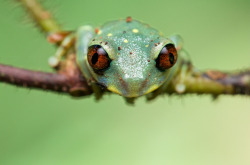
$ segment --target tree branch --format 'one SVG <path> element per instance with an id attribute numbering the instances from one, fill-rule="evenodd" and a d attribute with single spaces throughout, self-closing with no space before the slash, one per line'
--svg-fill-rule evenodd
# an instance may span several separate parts
<path id="1" fill-rule="evenodd" d="M 33 88 L 45 90 L 52 91 L 59 93 L 67 93 L 73 96 L 83 96 L 88 95 L 92 93 L 92 91 L 88 86 L 86 80 L 80 75 L 75 74 L 71 76 L 65 75 L 67 74 L 57 73 L 50 73 L 34 71 L 18 68 L 0 64 L 0 81 L 6 83 L 23 87 Z"/>
<path id="2" fill-rule="evenodd" d="M 184 81 L 181 81 L 181 80 L 180 76 L 176 77 L 172 82 L 169 87 L 168 90 L 169 93 L 174 93 L 185 94 L 189 93 L 202 94 L 211 94 L 215 96 L 217 96 L 223 94 L 233 95 L 237 94 L 244 95 L 250 95 L 250 70 L 234 72 L 226 72 L 211 70 L 209 70 L 201 72 L 196 70 L 192 67 L 187 71 Z"/>
<path id="3" fill-rule="evenodd" d="M 68 65 L 64 65 L 64 71 L 61 73 L 51 73 L 32 71 L 0 64 L 0 81 L 10 84 L 25 87 L 39 89 L 57 92 L 58 93 L 66 93 L 76 97 L 89 95 L 93 93 L 92 89 L 88 85 L 86 81 L 82 76 L 79 70 L 74 70 L 75 66 L 73 68 Z M 246 95 L 250 95 L 250 70 L 243 72 L 228 73 L 217 71 L 210 71 L 201 72 L 193 71 L 192 72 L 188 71 L 185 79 L 180 84 L 180 76 L 178 76 L 172 81 L 167 90 L 167 93 L 172 94 L 212 94 L 213 96 L 217 96 L 222 94 L 235 95 L 233 94 Z M 66 73 L 70 70 L 70 74 Z"/>
<path id="4" fill-rule="evenodd" d="M 62 31 L 60 27 L 53 17 L 52 16 L 49 11 L 45 10 L 42 6 L 41 4 L 34 0 L 18 0 L 25 8 L 36 24 L 38 25 L 39 29 L 46 34 L 53 32 L 57 32 Z"/>
<path id="5" fill-rule="evenodd" d="M 224 94 L 237 94 L 246 95 L 250 95 L 250 70 L 232 73 L 226 72 L 214 71 L 210 70 L 203 73 L 202 77 L 209 79 L 210 81 L 214 81 L 224 86 L 227 91 L 224 91 Z"/>

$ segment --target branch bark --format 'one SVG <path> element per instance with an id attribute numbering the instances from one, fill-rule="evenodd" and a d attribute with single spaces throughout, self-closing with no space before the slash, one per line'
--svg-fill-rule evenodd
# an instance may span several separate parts
<path id="1" fill-rule="evenodd" d="M 34 71 L 18 68 L 0 64 L 0 81 L 10 84 L 18 86 L 38 89 L 51 91 L 59 93 L 65 93 L 76 97 L 89 95 L 93 93 L 92 89 L 88 85 L 85 79 L 81 75 L 80 71 L 76 70 L 72 72 L 72 67 L 71 70 L 71 74 L 63 73 L 50 73 Z M 210 94 L 216 96 L 223 94 L 233 95 L 237 94 L 242 95 L 250 95 L 250 70 L 243 72 L 228 73 L 217 71 L 213 71 L 209 70 L 204 72 L 190 72 L 181 84 L 184 85 L 184 90 L 180 90 L 179 77 L 176 77 L 169 86 L 167 93 L 172 94 Z"/>
<path id="2" fill-rule="evenodd" d="M 92 91 L 87 84 L 86 80 L 79 74 L 75 74 L 71 76 L 61 73 L 50 73 L 34 71 L 18 68 L 0 64 L 0 81 L 3 82 L 14 85 L 22 87 L 25 87 L 38 89 L 52 91 L 59 93 L 67 93 L 73 96 L 83 96 L 88 95 L 92 93 Z"/>
<path id="3" fill-rule="evenodd" d="M 201 72 L 199 71 L 195 71 L 197 70 L 192 68 L 188 71 L 187 71 L 185 79 L 184 78 L 182 82 L 180 79 L 180 75 L 173 80 L 168 89 L 169 93 L 174 93 L 185 94 L 189 93 L 200 94 L 210 94 L 214 96 L 217 96 L 223 94 L 233 95 L 237 94 L 242 95 L 250 95 L 250 70 L 241 71 L 235 72 L 225 72 L 214 70 L 209 70 Z"/>

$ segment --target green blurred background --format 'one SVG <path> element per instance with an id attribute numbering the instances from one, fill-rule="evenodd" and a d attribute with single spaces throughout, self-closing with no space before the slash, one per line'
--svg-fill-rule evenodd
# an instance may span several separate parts
<path id="1" fill-rule="evenodd" d="M 202 96 L 190 95 L 182 97 L 178 96 L 162 97 L 148 104 L 143 97 L 137 101 L 135 106 L 128 106 L 122 98 L 116 95 L 105 96 L 101 101 L 96 102 L 93 97 L 78 99 L 73 99 L 67 96 L 46 92 L 19 88 L 4 84 L 0 84 L 0 165 L 7 165 L 112 165 L 217 165 L 250 165 L 250 97 L 234 96 L 222 96 L 214 102 L 210 96 Z M 182 35 L 185 41 L 185 47 L 189 52 L 194 64 L 201 69 L 209 68 L 226 70 L 245 69 L 250 66 L 250 0 L 244 0 L 209 0 L 204 1 L 196 0 L 189 1 L 181 0 L 156 0 L 152 1 L 138 0 L 125 0 L 121 1 L 107 0 L 96 0 L 86 1 L 78 0 L 64 1 L 56 0 L 52 2 L 47 0 L 44 4 L 51 9 L 65 29 L 70 30 L 75 29 L 83 24 L 101 25 L 107 21 L 131 16 L 148 23 L 166 34 L 178 33 Z M 53 46 L 47 43 L 43 36 L 30 22 L 22 8 L 11 1 L 0 0 L 0 63 L 37 70 L 51 71 L 47 63 L 48 57 L 54 54 L 55 50 Z"/>

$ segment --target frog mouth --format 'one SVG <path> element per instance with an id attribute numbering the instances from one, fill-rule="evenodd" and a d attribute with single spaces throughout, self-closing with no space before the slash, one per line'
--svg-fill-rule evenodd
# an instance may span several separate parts
<path id="1" fill-rule="evenodd" d="M 113 92 L 124 97 L 130 98 L 139 97 L 147 94 L 159 88 L 159 86 L 155 85 L 152 86 L 144 91 L 130 91 L 120 90 L 113 86 L 111 86 L 107 89 L 110 90 L 112 92 Z"/>
<path id="2" fill-rule="evenodd" d="M 148 78 L 144 79 L 145 80 L 141 79 L 133 80 L 133 81 L 128 83 L 126 82 L 121 78 L 119 78 L 119 84 L 113 85 L 108 86 L 107 89 L 110 90 L 110 91 L 125 97 L 130 98 L 142 96 L 147 94 L 159 88 L 159 85 L 150 85 L 149 86 L 148 81 L 149 83 Z"/>

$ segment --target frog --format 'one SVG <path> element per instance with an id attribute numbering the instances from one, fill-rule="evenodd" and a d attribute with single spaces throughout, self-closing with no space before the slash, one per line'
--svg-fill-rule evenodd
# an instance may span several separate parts
<path id="1" fill-rule="evenodd" d="M 91 86 L 97 99 L 101 97 L 105 92 L 103 92 L 103 88 L 107 89 L 108 92 L 115 93 L 124 97 L 128 102 L 132 102 L 137 98 L 146 95 L 149 100 L 165 92 L 172 79 L 177 75 L 181 75 L 179 70 L 185 70 L 183 63 L 189 60 L 183 47 L 183 39 L 178 35 L 173 35 L 169 37 L 165 37 L 160 31 L 141 21 L 126 17 L 128 18 L 108 22 L 101 26 L 95 28 L 89 25 L 82 26 L 75 32 L 66 35 L 55 55 L 49 59 L 49 64 L 53 67 L 57 67 L 62 57 L 67 54 L 67 50 L 73 46 L 76 53 L 77 64 L 80 69 L 83 76 L 87 81 L 89 86 Z"/>

